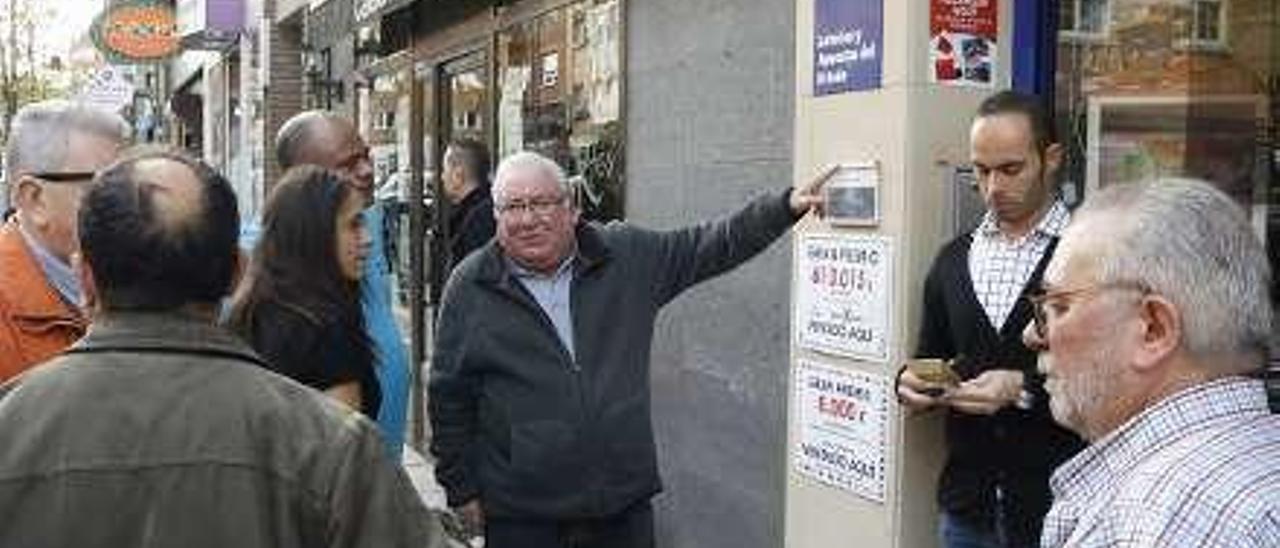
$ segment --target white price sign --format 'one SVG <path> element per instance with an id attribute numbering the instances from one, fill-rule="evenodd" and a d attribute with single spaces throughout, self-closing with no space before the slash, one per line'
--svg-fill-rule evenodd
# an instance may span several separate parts
<path id="1" fill-rule="evenodd" d="M 799 427 L 792 450 L 794 466 L 797 472 L 875 502 L 884 503 L 886 483 L 887 428 L 889 413 L 889 381 L 885 377 L 827 367 L 800 360 L 794 371 L 794 411 Z"/>
<path id="2" fill-rule="evenodd" d="M 800 243 L 797 260 L 794 327 L 798 344 L 805 348 L 864 360 L 888 362 L 891 331 L 890 311 L 892 252 L 890 241 L 881 237 L 810 234 L 803 237 Z"/>

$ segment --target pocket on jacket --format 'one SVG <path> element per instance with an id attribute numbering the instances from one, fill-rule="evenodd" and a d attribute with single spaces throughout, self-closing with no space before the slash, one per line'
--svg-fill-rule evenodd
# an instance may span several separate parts
<path id="1" fill-rule="evenodd" d="M 521 473 L 530 473 L 538 475 L 555 474 L 559 469 L 572 468 L 572 464 L 575 459 L 574 448 L 578 435 L 576 429 L 562 421 L 552 420 L 545 420 L 520 423 L 513 425 L 511 432 L 511 462 L 513 469 Z"/>

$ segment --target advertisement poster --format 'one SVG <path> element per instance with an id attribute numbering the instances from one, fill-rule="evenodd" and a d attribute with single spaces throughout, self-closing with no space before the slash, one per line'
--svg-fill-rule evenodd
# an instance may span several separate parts
<path id="1" fill-rule="evenodd" d="M 821 366 L 812 362 L 799 361 L 794 371 L 795 416 L 799 426 L 793 449 L 793 465 L 797 472 L 829 485 L 878 503 L 884 503 L 886 483 L 887 435 L 889 415 L 889 380 L 885 377 Z"/>
<path id="2" fill-rule="evenodd" d="M 891 325 L 890 318 L 892 252 L 889 240 L 881 237 L 824 235 L 810 234 L 801 239 L 797 260 L 794 325 L 798 345 L 808 349 L 871 361 L 887 362 L 889 357 Z"/>
<path id="3" fill-rule="evenodd" d="M 814 26 L 814 96 L 821 96 L 859 90 L 878 89 L 881 85 L 883 33 L 883 0 L 816 0 Z"/>
<path id="4" fill-rule="evenodd" d="M 997 70 L 998 0 L 930 0 L 930 77 L 932 82 L 954 85 L 992 87 Z"/>

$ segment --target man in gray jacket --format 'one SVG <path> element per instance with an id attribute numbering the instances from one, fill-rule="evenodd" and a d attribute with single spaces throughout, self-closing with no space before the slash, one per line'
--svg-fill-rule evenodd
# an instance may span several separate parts
<path id="1" fill-rule="evenodd" d="M 660 308 L 692 285 L 728 271 L 762 251 L 810 209 L 822 205 L 819 188 L 825 176 L 804 188 L 760 197 L 725 219 L 670 232 L 650 231 L 618 222 L 604 226 L 581 222 L 562 170 L 553 161 L 528 151 L 506 158 L 497 170 L 492 191 L 498 238 L 459 264 L 444 292 L 431 372 L 430 397 L 437 475 L 450 501 L 474 527 L 483 528 L 488 548 L 652 547 L 653 523 L 649 500 L 660 488 L 650 416 L 649 358 L 655 318 Z"/>
<path id="2" fill-rule="evenodd" d="M 308 547 L 425 547 L 444 540 L 402 471 L 385 458 L 374 424 L 321 394 L 268 371 L 245 344 L 214 325 L 219 303 L 236 279 L 238 218 L 234 194 L 225 180 L 203 164 L 169 152 L 154 151 L 123 160 L 98 175 L 79 212 L 81 275 L 93 322 L 87 334 L 65 354 L 0 387 L 0 546 L 139 546 L 271 548 Z"/>

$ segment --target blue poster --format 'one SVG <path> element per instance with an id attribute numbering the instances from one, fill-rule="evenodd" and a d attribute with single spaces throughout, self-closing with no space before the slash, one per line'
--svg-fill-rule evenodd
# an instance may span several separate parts
<path id="1" fill-rule="evenodd" d="M 883 34 L 883 0 L 816 0 L 814 24 L 814 96 L 820 96 L 860 90 L 875 89 L 881 87 Z"/>

